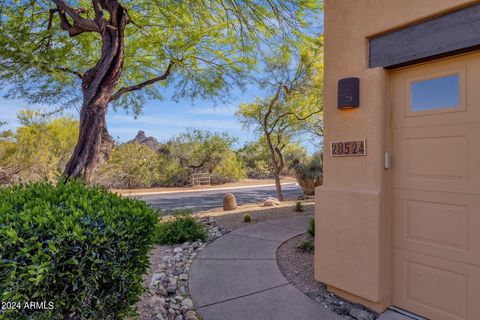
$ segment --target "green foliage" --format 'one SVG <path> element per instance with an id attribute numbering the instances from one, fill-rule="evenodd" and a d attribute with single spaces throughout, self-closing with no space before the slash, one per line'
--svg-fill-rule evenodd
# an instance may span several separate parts
<path id="1" fill-rule="evenodd" d="M 230 151 L 225 153 L 219 163 L 212 172 L 213 176 L 212 179 L 212 183 L 215 184 L 224 183 L 238 180 L 246 177 L 246 168 L 241 160 L 234 152 Z"/>
<path id="2" fill-rule="evenodd" d="M 176 62 L 168 81 L 159 82 L 142 90 L 128 93 L 115 102 L 114 106 L 129 109 L 138 115 L 146 99 L 162 99 L 166 86 L 174 87 L 174 97 L 188 96 L 205 98 L 215 96 L 225 96 L 233 86 L 243 85 L 244 75 L 255 66 L 255 54 L 259 46 L 266 43 L 271 47 L 280 43 L 285 43 L 284 39 L 292 40 L 309 24 L 305 21 L 315 21 L 308 16 L 319 11 L 321 5 L 315 0 L 286 0 L 260 1 L 246 0 L 222 1 L 178 0 L 152 1 L 139 0 L 134 2 L 117 1 L 125 7 L 130 21 L 125 30 L 125 66 L 118 87 L 133 85 L 156 77 L 163 73 L 171 61 Z M 50 10 L 57 7 L 51 0 L 28 1 L 0 0 L 0 61 L 9 63 L 0 63 L 0 89 L 5 90 L 9 97 L 25 99 L 35 103 L 57 103 L 68 105 L 78 103 L 81 98 L 81 80 L 78 76 L 96 65 L 102 49 L 101 37 L 98 32 L 86 32 L 71 37 L 61 27 L 59 14 L 50 15 Z M 96 19 L 92 1 L 64 1 L 84 19 Z M 70 14 L 66 12 L 69 20 L 73 24 Z"/>
<path id="3" fill-rule="evenodd" d="M 322 95 L 322 68 L 321 57 L 323 45 L 322 38 L 302 36 L 301 41 L 292 46 L 282 47 L 278 50 L 274 49 L 263 57 L 265 68 L 264 75 L 258 80 L 260 86 L 267 91 L 263 96 L 257 97 L 255 103 L 241 104 L 236 113 L 237 118 L 244 127 L 257 133 L 259 137 L 265 139 L 267 145 L 274 176 L 278 180 L 286 163 L 286 146 L 297 138 L 300 133 L 311 132 L 317 126 L 321 127 L 323 108 L 321 99 Z M 277 194 L 282 198 L 281 188 L 277 186 Z"/>
<path id="4" fill-rule="evenodd" d="M 3 180 L 0 177 L 0 183 L 10 183 L 13 179 L 18 181 L 27 182 L 38 181 L 46 178 L 52 181 L 62 172 L 75 146 L 78 133 L 78 121 L 68 116 L 54 118 L 42 115 L 40 111 L 23 110 L 18 113 L 18 118 L 21 125 L 14 133 L 10 131 L 3 131 L 0 135 L 0 168 L 4 168 L 6 175 Z"/>
<path id="5" fill-rule="evenodd" d="M 208 171 L 220 163 L 224 155 L 230 151 L 233 143 L 237 140 L 226 133 L 217 133 L 206 130 L 192 129 L 187 129 L 187 131 L 169 140 L 167 144 L 167 148 L 169 155 L 177 159 L 181 164 L 181 165 L 195 170 L 202 169 Z"/>
<path id="6" fill-rule="evenodd" d="M 104 186 L 116 188 L 145 188 L 155 186 L 184 186 L 190 184 L 190 175 L 197 171 L 212 173 L 212 183 L 216 184 L 234 181 L 245 177 L 246 175 L 243 163 L 232 150 L 232 145 L 235 140 L 226 133 L 214 133 L 207 131 L 189 129 L 185 132 L 171 139 L 165 144 L 160 146 L 159 151 L 154 150 L 146 145 L 134 143 L 128 143 L 115 147 L 109 158 L 97 171 L 94 181 Z"/>
<path id="7" fill-rule="evenodd" d="M 261 136 L 258 141 L 252 142 L 248 142 L 237 152 L 240 158 L 245 164 L 247 175 L 250 178 L 258 179 L 267 178 L 272 178 L 274 169 L 273 169 L 267 143 L 265 137 Z M 297 143 L 287 140 L 285 142 L 285 146 L 283 150 L 284 158 L 285 163 L 289 163 L 295 159 L 302 158 L 302 159 L 307 157 L 307 152 L 305 148 Z M 283 174 L 290 174 L 284 171 Z"/>
<path id="8" fill-rule="evenodd" d="M 260 135 L 270 134 L 276 137 L 291 137 L 297 132 L 308 131 L 312 125 L 321 125 L 323 110 L 322 99 L 323 93 L 323 37 L 311 37 L 304 35 L 298 43 L 287 48 L 282 47 L 280 51 L 274 49 L 263 57 L 265 68 L 263 75 L 258 81 L 265 90 L 266 94 L 257 98 L 257 102 L 246 104 L 241 104 L 236 114 L 241 123 L 247 128 L 252 129 Z"/>
<path id="9" fill-rule="evenodd" d="M 294 211 L 297 212 L 302 212 L 304 211 L 304 207 L 301 201 L 297 201 L 295 204 Z"/>
<path id="10" fill-rule="evenodd" d="M 72 181 L 67 184 L 60 183 L 55 185 L 45 182 L 12 186 L 0 190 L 0 302 L 48 301 L 54 303 L 54 310 L 33 310 L 23 309 L 6 311 L 3 315 L 8 319 L 112 319 L 122 319 L 132 313 L 132 306 L 138 301 L 142 291 L 142 277 L 149 265 L 148 254 L 152 244 L 157 217 L 143 201 L 123 198 L 98 187 L 90 188 L 78 181 Z"/>
<path id="11" fill-rule="evenodd" d="M 274 175 L 272 173 L 273 169 L 270 162 L 270 158 L 266 144 L 259 141 L 255 142 L 247 142 L 238 152 L 239 156 L 245 164 L 247 172 L 247 177 L 255 179 L 270 178 Z"/>
<path id="12" fill-rule="evenodd" d="M 306 240 L 301 240 L 296 243 L 296 249 L 299 251 L 306 252 L 310 253 L 314 251 L 314 244 L 312 240 L 310 239 L 304 239 Z"/>
<path id="13" fill-rule="evenodd" d="M 192 214 L 191 210 L 184 211 L 180 211 L 174 212 L 172 216 L 162 218 L 156 229 L 156 242 L 160 244 L 177 244 L 189 241 L 195 241 L 200 240 L 204 242 L 208 239 L 208 234 L 203 225 L 197 222 L 195 218 Z"/>
<path id="14" fill-rule="evenodd" d="M 243 222 L 247 223 L 250 222 L 251 222 L 252 218 L 253 217 L 249 214 L 244 214 L 242 218 Z"/>
<path id="15" fill-rule="evenodd" d="M 161 163 L 159 154 L 147 146 L 134 143 L 129 143 L 118 146 L 114 148 L 109 158 L 98 170 L 98 174 L 95 178 L 96 182 L 104 186 L 122 188 L 146 188 L 151 186 L 158 182 L 160 178 L 160 169 Z"/>
<path id="16" fill-rule="evenodd" d="M 307 232 L 310 236 L 314 237 L 315 235 L 315 222 L 314 218 L 313 218 L 309 220 L 308 229 L 307 227 Z"/>

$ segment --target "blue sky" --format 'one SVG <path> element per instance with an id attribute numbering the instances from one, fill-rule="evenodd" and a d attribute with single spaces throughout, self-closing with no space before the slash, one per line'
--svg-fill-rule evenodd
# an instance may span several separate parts
<path id="1" fill-rule="evenodd" d="M 206 100 L 199 100 L 183 99 L 178 102 L 168 99 L 161 101 L 148 101 L 144 107 L 141 115 L 135 118 L 124 110 L 115 111 L 111 107 L 107 116 L 107 124 L 110 134 L 116 139 L 122 142 L 132 139 L 139 130 L 144 130 L 147 136 L 153 136 L 160 141 L 165 141 L 173 136 L 183 132 L 188 128 L 206 129 L 216 132 L 227 132 L 238 139 L 237 148 L 247 141 L 255 140 L 255 133 L 244 130 L 235 118 L 234 113 L 240 103 L 253 102 L 259 93 L 255 88 L 249 88 L 245 93 L 235 89 L 231 99 L 225 103 L 214 102 Z M 50 110 L 54 108 L 41 105 L 33 105 L 20 100 L 7 100 L 0 97 L 0 121 L 7 121 L 7 128 L 15 130 L 19 125 L 16 115 L 21 109 L 33 109 Z M 78 112 L 73 108 L 66 113 L 78 118 Z M 167 97 L 169 91 L 167 88 Z"/>
<path id="2" fill-rule="evenodd" d="M 207 129 L 214 132 L 226 132 L 239 139 L 234 147 L 239 148 L 246 142 L 256 140 L 255 133 L 244 129 L 235 118 L 234 114 L 239 104 L 253 102 L 260 92 L 256 87 L 250 86 L 243 92 L 233 89 L 232 96 L 227 103 L 222 103 L 205 100 L 192 100 L 188 98 L 176 102 L 167 98 L 163 101 L 148 101 L 144 107 L 141 115 L 136 119 L 130 114 L 123 110 L 114 111 L 111 107 L 107 116 L 107 124 L 110 134 L 122 143 L 133 138 L 139 130 L 145 131 L 146 135 L 155 137 L 161 142 L 181 133 L 190 128 Z M 23 109 L 35 109 L 48 110 L 53 108 L 42 105 L 33 105 L 20 100 L 7 100 L 0 97 L 0 121 L 7 121 L 7 128 L 13 129 L 17 128 L 19 124 L 16 118 L 17 112 Z M 314 152 L 314 146 L 305 139 L 302 143 L 310 152 Z M 78 114 L 74 108 L 67 112 L 77 118 Z M 168 97 L 170 89 L 166 89 L 166 97 Z"/>
<path id="3" fill-rule="evenodd" d="M 225 103 L 214 102 L 206 100 L 197 100 L 185 99 L 175 102 L 169 98 L 162 101 L 150 101 L 144 106 L 142 114 L 136 119 L 131 115 L 122 110 L 115 111 L 110 110 L 107 118 L 110 134 L 121 141 L 126 141 L 134 137 L 138 130 L 144 130 L 146 135 L 156 137 L 159 141 L 164 141 L 173 136 L 183 132 L 188 128 L 206 129 L 215 132 L 227 132 L 231 135 L 239 139 L 239 145 L 243 145 L 245 141 L 255 140 L 255 133 L 244 130 L 235 118 L 234 114 L 239 104 L 244 103 L 253 102 L 258 94 L 258 91 L 254 88 L 250 88 L 244 92 L 235 91 L 231 99 Z"/>

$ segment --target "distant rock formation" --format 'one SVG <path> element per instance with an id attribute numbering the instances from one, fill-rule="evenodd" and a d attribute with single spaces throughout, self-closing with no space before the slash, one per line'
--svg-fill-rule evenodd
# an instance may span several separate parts
<path id="1" fill-rule="evenodd" d="M 135 138 L 127 142 L 128 143 L 135 143 L 148 146 L 150 148 L 158 152 L 162 149 L 162 145 L 158 142 L 158 140 L 153 137 L 149 136 L 149 137 L 146 136 L 144 131 L 140 129 L 135 137 Z"/>

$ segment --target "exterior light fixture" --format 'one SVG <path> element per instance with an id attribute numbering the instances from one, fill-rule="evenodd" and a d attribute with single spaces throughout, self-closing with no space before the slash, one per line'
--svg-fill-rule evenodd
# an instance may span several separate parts
<path id="1" fill-rule="evenodd" d="M 358 108 L 359 106 L 359 78 L 352 77 L 350 78 L 345 78 L 338 81 L 338 104 L 337 108 L 341 110 L 345 109 Z"/>

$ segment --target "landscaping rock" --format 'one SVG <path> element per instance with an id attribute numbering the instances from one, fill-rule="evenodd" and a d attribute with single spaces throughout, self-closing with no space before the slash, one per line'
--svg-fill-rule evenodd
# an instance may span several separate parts
<path id="1" fill-rule="evenodd" d="M 165 299 L 157 296 L 153 296 L 150 300 L 149 306 L 152 308 L 155 308 L 157 306 L 161 306 L 162 308 L 165 304 Z"/>
<path id="2" fill-rule="evenodd" d="M 182 247 L 177 247 L 173 249 L 174 253 L 179 253 L 183 252 L 183 251 Z"/>
<path id="3" fill-rule="evenodd" d="M 186 242 L 179 246 L 163 251 L 163 255 L 159 264 L 157 264 L 150 281 L 149 285 L 151 297 L 147 300 L 146 307 L 152 310 L 152 314 L 156 320 L 199 320 L 199 318 L 193 310 L 193 303 L 189 296 L 187 282 L 189 269 L 194 259 L 197 255 L 205 246 L 229 231 L 218 226 L 213 218 L 209 217 L 205 218 L 196 218 L 204 225 L 208 232 L 208 239 L 206 243 L 200 241 Z"/>
<path id="4" fill-rule="evenodd" d="M 162 279 L 166 277 L 166 274 L 162 272 L 160 273 L 154 273 L 152 276 L 152 278 L 150 284 L 150 288 L 154 288 Z"/>
<path id="5" fill-rule="evenodd" d="M 154 288 L 153 292 L 160 296 L 164 297 L 168 295 L 168 294 L 164 287 L 160 284 L 159 284 L 155 287 Z"/>
<path id="6" fill-rule="evenodd" d="M 236 197 L 232 194 L 230 193 L 228 193 L 224 195 L 223 204 L 223 210 L 226 211 L 233 210 L 237 209 L 238 205 L 237 207 Z"/>
<path id="7" fill-rule="evenodd" d="M 264 202 L 263 206 L 277 206 L 281 204 L 279 200 L 275 198 L 271 197 L 268 197 Z"/>
<path id="8" fill-rule="evenodd" d="M 190 311 L 186 312 L 186 319 L 184 320 L 198 320 L 198 318 L 195 312 L 193 311 Z"/>
<path id="9" fill-rule="evenodd" d="M 187 298 L 188 299 L 184 299 L 181 303 L 181 305 L 189 309 L 193 309 L 193 303 L 191 299 Z"/>

